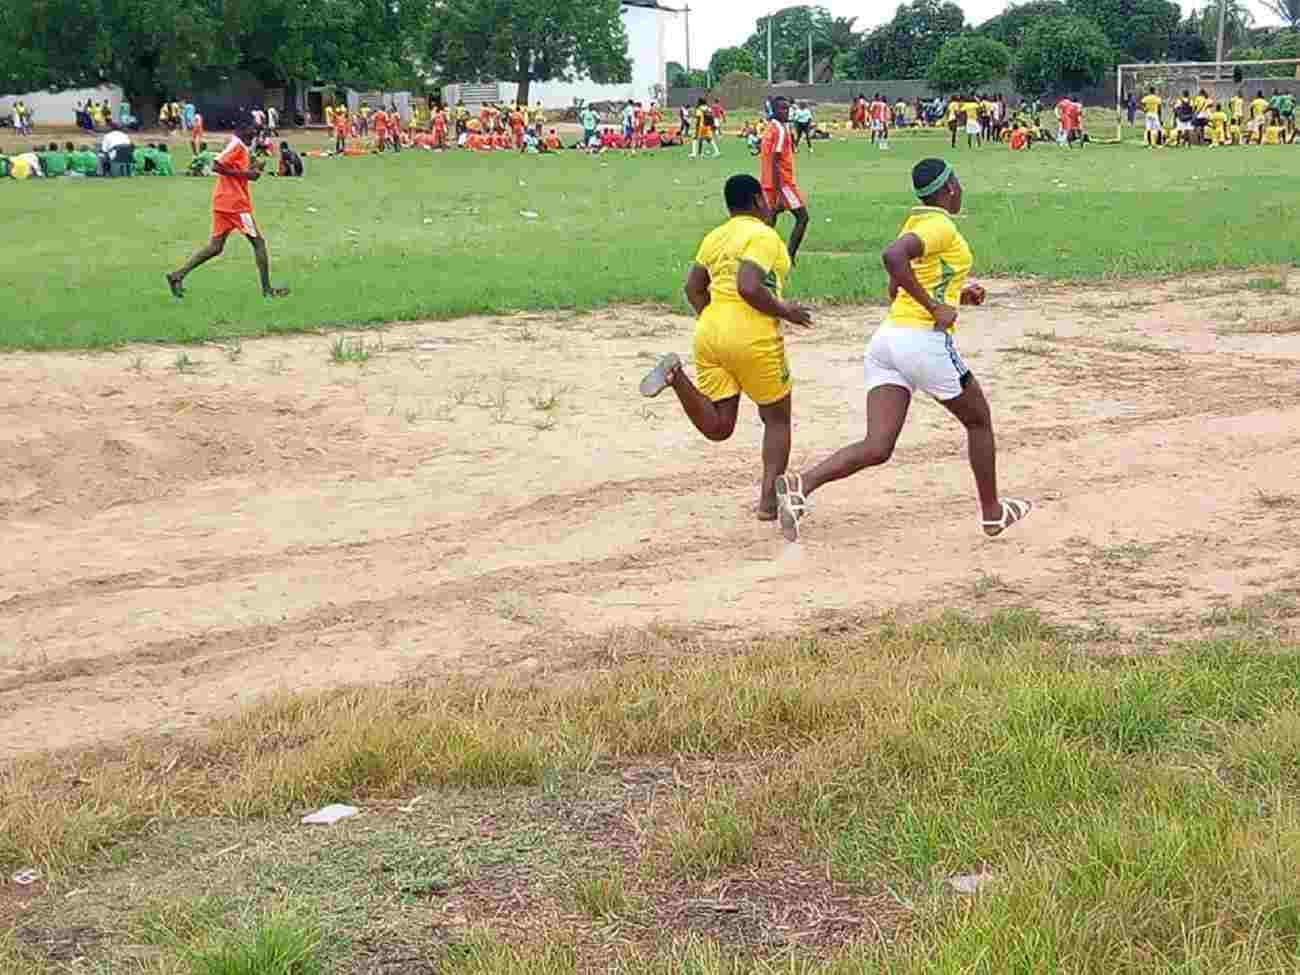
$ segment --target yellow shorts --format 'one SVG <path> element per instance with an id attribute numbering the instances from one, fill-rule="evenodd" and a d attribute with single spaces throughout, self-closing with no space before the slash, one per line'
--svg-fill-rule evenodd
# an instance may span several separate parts
<path id="1" fill-rule="evenodd" d="M 729 316 L 710 316 L 707 312 L 696 325 L 693 353 L 696 371 L 696 385 L 705 396 L 715 402 L 739 395 L 742 391 L 759 406 L 767 406 L 784 399 L 792 390 L 791 377 L 779 326 L 771 322 L 736 321 Z"/>

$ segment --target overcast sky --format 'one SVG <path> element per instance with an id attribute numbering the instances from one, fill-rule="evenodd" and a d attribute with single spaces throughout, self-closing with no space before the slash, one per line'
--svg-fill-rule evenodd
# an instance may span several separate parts
<path id="1" fill-rule="evenodd" d="M 716 48 L 739 45 L 753 32 L 757 18 L 792 5 L 798 0 L 661 0 L 665 6 L 680 8 L 690 3 L 691 67 L 705 67 Z M 857 29 L 873 28 L 891 19 L 899 0 L 821 0 L 834 16 L 857 16 Z M 968 22 L 978 24 L 999 13 L 1009 5 L 1005 0 L 958 0 Z M 671 18 L 669 23 L 667 53 L 669 60 L 685 63 L 685 34 L 682 15 Z M 1247 0 L 1259 25 L 1277 23 L 1276 18 L 1268 14 L 1260 4 Z M 1192 2 L 1181 0 L 1185 11 L 1205 5 L 1206 0 Z"/>

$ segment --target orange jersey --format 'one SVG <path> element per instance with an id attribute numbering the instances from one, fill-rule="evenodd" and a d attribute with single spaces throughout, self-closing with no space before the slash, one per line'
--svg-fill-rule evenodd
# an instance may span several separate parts
<path id="1" fill-rule="evenodd" d="M 217 173 L 212 198 L 212 208 L 214 212 L 235 213 L 247 213 L 252 211 L 251 198 L 246 177 L 229 176 Z M 217 157 L 215 162 L 229 168 L 247 171 L 251 165 L 251 158 L 247 147 L 237 137 L 233 137 L 225 148 Z"/>
<path id="2" fill-rule="evenodd" d="M 518 111 L 511 113 L 509 121 L 510 121 L 510 126 L 514 129 L 520 129 L 524 128 L 524 116 Z"/>
<path id="3" fill-rule="evenodd" d="M 773 189 L 776 184 L 776 168 L 779 164 L 780 181 L 784 185 L 795 185 L 794 164 L 789 135 L 785 125 L 779 121 L 773 120 L 768 122 L 761 141 L 760 156 L 760 181 L 763 189 Z"/>
<path id="4" fill-rule="evenodd" d="M 346 135 L 349 129 L 349 121 L 347 115 L 341 112 L 334 113 L 334 128 L 337 135 Z"/>

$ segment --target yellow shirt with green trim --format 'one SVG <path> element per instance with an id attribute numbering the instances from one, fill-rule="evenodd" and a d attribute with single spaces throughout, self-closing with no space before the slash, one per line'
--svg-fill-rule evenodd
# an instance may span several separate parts
<path id="1" fill-rule="evenodd" d="M 747 261 L 758 266 L 765 273 L 765 284 L 778 298 L 782 297 L 784 282 L 792 267 L 785 242 L 775 230 L 756 217 L 741 214 L 732 218 L 705 237 L 695 257 L 695 262 L 707 270 L 710 277 L 710 302 L 699 319 L 701 323 L 778 328 L 777 318 L 759 312 L 739 294 L 737 277 L 740 261 Z"/>
<path id="2" fill-rule="evenodd" d="M 1142 110 L 1149 114 L 1154 114 L 1159 112 L 1164 101 L 1158 95 L 1152 94 L 1148 94 L 1141 99 Z"/>
<path id="3" fill-rule="evenodd" d="M 1235 96 L 1230 99 L 1230 115 L 1233 120 L 1237 120 L 1243 118 L 1244 110 L 1244 99 L 1240 96 Z"/>
<path id="4" fill-rule="evenodd" d="M 917 205 L 910 213 L 897 236 L 915 234 L 923 245 L 923 254 L 911 261 L 912 271 L 924 290 L 937 302 L 955 307 L 959 306 L 961 291 L 973 264 L 973 256 L 970 246 L 957 228 L 949 213 L 941 208 Z M 901 287 L 891 306 L 888 318 L 892 324 L 930 329 L 936 324 L 933 316 Z"/>

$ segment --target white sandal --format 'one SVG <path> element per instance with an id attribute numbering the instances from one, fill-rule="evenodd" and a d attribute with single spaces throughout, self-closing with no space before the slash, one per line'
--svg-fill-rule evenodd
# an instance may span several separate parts
<path id="1" fill-rule="evenodd" d="M 676 353 L 668 353 L 662 357 L 654 368 L 645 376 L 640 385 L 640 391 L 643 396 L 650 398 L 656 397 L 670 385 L 671 374 L 681 368 L 681 359 Z"/>
<path id="2" fill-rule="evenodd" d="M 1033 507 L 1032 503 L 1023 499 L 1008 498 L 1000 501 L 1002 513 L 1000 518 L 996 520 L 985 520 L 981 523 L 985 533 L 988 537 L 997 537 L 1010 527 L 1026 518 Z"/>
<path id="3" fill-rule="evenodd" d="M 801 474 L 784 474 L 777 477 L 775 485 L 778 507 L 778 516 L 783 536 L 790 542 L 798 542 L 800 533 L 799 521 L 807 514 L 811 507 L 804 493 Z"/>

